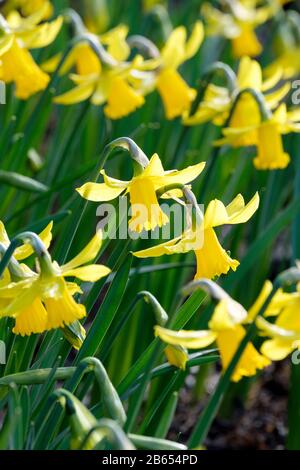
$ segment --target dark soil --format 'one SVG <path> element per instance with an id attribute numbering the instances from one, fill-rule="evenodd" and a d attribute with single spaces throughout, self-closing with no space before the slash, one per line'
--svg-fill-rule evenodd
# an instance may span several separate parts
<path id="1" fill-rule="evenodd" d="M 287 431 L 287 413 L 289 370 L 289 361 L 274 364 L 265 370 L 249 389 L 246 401 L 242 402 L 238 395 L 233 398 L 231 412 L 227 412 L 228 418 L 218 417 L 214 422 L 205 443 L 205 448 L 213 450 L 275 450 L 284 449 Z M 171 429 L 168 438 L 182 442 L 186 442 L 205 404 L 203 399 L 196 404 L 191 392 L 191 387 L 187 386 L 182 390 L 177 409 L 175 423 Z M 217 373 L 211 373 L 206 382 L 206 402 L 218 379 Z"/>

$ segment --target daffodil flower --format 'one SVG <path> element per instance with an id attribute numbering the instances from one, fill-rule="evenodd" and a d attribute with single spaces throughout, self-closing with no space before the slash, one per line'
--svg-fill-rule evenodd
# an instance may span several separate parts
<path id="1" fill-rule="evenodd" d="M 277 68 L 267 79 L 263 79 L 263 72 L 259 63 L 249 57 L 245 56 L 240 61 L 236 77 L 233 71 L 230 72 L 234 78 L 234 83 L 231 83 L 232 90 L 228 87 L 209 84 L 204 94 L 204 98 L 193 115 L 186 113 L 183 117 L 183 123 L 186 125 L 195 125 L 210 121 L 217 125 L 223 125 L 228 118 L 236 96 L 242 91 L 248 89 L 263 93 L 267 109 L 271 110 L 277 107 L 280 102 L 289 92 L 291 88 L 291 83 L 284 83 L 281 87 L 279 84 L 283 74 L 283 69 Z M 230 120 L 230 127 L 243 127 L 257 124 L 261 121 L 259 109 L 251 94 L 241 94 Z"/>
<path id="2" fill-rule="evenodd" d="M 189 39 L 187 41 L 187 32 L 185 27 L 181 26 L 174 29 L 169 37 L 160 53 L 160 65 L 157 72 L 152 74 L 153 82 L 153 86 L 156 87 L 162 99 L 164 106 L 167 119 L 172 119 L 181 115 L 188 109 L 196 95 L 196 91 L 188 86 L 177 70 L 179 66 L 196 54 L 203 40 L 204 32 L 202 23 L 199 21 L 196 23 Z"/>
<path id="3" fill-rule="evenodd" d="M 265 317 L 275 317 L 275 322 L 270 322 L 260 316 L 256 318 L 256 323 L 261 335 L 271 338 L 264 341 L 261 347 L 261 353 L 273 361 L 281 360 L 285 358 L 296 349 L 300 349 L 300 322 L 299 318 L 300 300 L 300 284 L 298 284 L 296 291 L 291 293 L 283 292 L 282 289 L 278 290 L 269 305 L 265 313 Z M 267 280 L 256 302 L 251 308 L 248 313 L 248 320 L 251 321 L 271 291 L 272 283 Z"/>
<path id="4" fill-rule="evenodd" d="M 60 75 L 63 75 L 67 73 L 74 67 L 77 75 L 83 75 L 100 74 L 102 69 L 101 62 L 89 43 L 83 41 L 76 44 L 68 55 L 60 70 Z M 109 55 L 117 61 L 121 62 L 126 60 L 130 54 L 130 48 L 126 40 L 128 33 L 128 26 L 121 24 L 114 28 L 98 36 L 100 43 L 105 46 Z M 63 56 L 59 53 L 42 64 L 42 69 L 48 73 L 54 72 Z"/>
<path id="5" fill-rule="evenodd" d="M 208 324 L 209 329 L 196 331 L 192 330 L 186 330 L 174 331 L 158 326 L 155 327 L 155 334 L 163 341 L 170 345 L 177 346 L 188 349 L 200 349 L 208 346 L 215 342 L 220 352 L 223 370 L 226 370 L 230 362 L 246 332 L 243 323 L 247 318 L 247 313 L 241 305 L 234 301 L 229 296 L 225 296 L 222 300 L 219 301 Z M 270 364 L 270 360 L 256 350 L 252 343 L 248 343 L 236 367 L 231 379 L 235 382 L 239 381 L 243 377 L 247 377 L 255 375 L 258 370 L 262 369 Z M 184 368 L 184 364 L 181 364 L 181 368 Z"/>
<path id="6" fill-rule="evenodd" d="M 133 231 L 140 232 L 144 229 L 149 230 L 162 226 L 168 222 L 168 217 L 161 209 L 158 202 L 156 191 L 165 186 L 176 184 L 186 184 L 192 181 L 201 173 L 205 166 L 204 162 L 188 167 L 182 170 L 165 171 L 158 155 L 154 154 L 149 163 L 139 174 L 135 176 L 129 181 L 123 181 L 107 176 L 104 170 L 100 172 L 104 179 L 104 183 L 87 183 L 77 189 L 80 195 L 86 199 L 97 202 L 103 202 L 112 200 L 123 194 L 129 194 L 131 206 L 132 216 L 129 222 L 129 228 Z"/>
<path id="7" fill-rule="evenodd" d="M 195 279 L 204 277 L 210 279 L 225 274 L 231 269 L 235 271 L 239 264 L 238 260 L 232 259 L 228 253 L 223 249 L 219 242 L 216 234 L 214 228 L 226 224 L 234 224 L 245 223 L 250 219 L 257 209 L 259 204 L 259 197 L 257 192 L 252 199 L 245 205 L 243 197 L 240 193 L 230 204 L 226 206 L 220 201 L 216 199 L 210 202 L 205 212 L 203 221 L 197 224 L 196 228 L 192 226 L 183 232 L 181 236 L 153 247 L 133 253 L 135 257 L 142 258 L 155 257 L 165 255 L 169 255 L 177 253 L 185 253 L 191 251 L 195 252 L 197 264 L 197 269 Z"/>
<path id="8" fill-rule="evenodd" d="M 256 168 L 260 170 L 266 170 L 283 169 L 290 163 L 290 155 L 284 151 L 282 139 L 282 135 L 292 132 L 300 132 L 300 114 L 298 109 L 287 111 L 285 104 L 283 102 L 268 119 L 262 120 L 259 123 L 242 127 L 230 127 L 223 129 L 224 138 L 215 143 L 218 145 L 230 144 L 236 147 L 247 145 L 255 145 L 257 148 L 257 154 L 253 161 Z"/>
<path id="9" fill-rule="evenodd" d="M 27 99 L 33 94 L 47 87 L 49 80 L 49 76 L 41 70 L 34 60 L 29 50 L 44 47 L 53 42 L 57 35 L 62 25 L 62 19 L 60 16 L 55 21 L 39 23 L 44 19 L 46 4 L 41 9 L 26 18 L 22 18 L 17 11 L 12 11 L 5 20 L 1 15 L 0 22 L 0 28 L 2 32 L 0 40 L 0 79 L 7 83 L 15 82 L 16 86 L 16 96 L 21 99 Z"/>
<path id="10" fill-rule="evenodd" d="M 214 7 L 208 3 L 203 4 L 202 13 L 206 23 L 208 35 L 217 35 L 222 36 L 231 40 L 234 56 L 239 57 L 246 55 L 254 57 L 261 53 L 262 47 L 257 37 L 255 30 L 258 26 L 264 23 L 278 12 L 280 8 L 279 2 L 262 2 L 255 0 L 245 2 L 240 0 L 226 0 L 222 3 L 224 6 L 224 11 Z"/>
<path id="11" fill-rule="evenodd" d="M 85 306 L 77 303 L 73 298 L 74 294 L 82 292 L 80 288 L 76 283 L 67 282 L 65 278 L 70 277 L 79 279 L 83 281 L 95 282 L 110 273 L 110 269 L 102 265 L 94 264 L 87 264 L 96 257 L 101 247 L 102 239 L 99 231 L 84 249 L 74 258 L 65 265 L 60 266 L 55 262 L 39 259 L 40 268 L 38 273 L 31 271 L 31 275 L 18 282 L 11 282 L 7 285 L 0 288 L 0 299 L 6 301 L 6 306 L 0 309 L 0 317 L 13 317 L 15 321 L 13 332 L 22 336 L 42 332 L 56 328 L 62 328 L 86 316 Z"/>
<path id="12" fill-rule="evenodd" d="M 44 19 L 49 18 L 53 12 L 53 7 L 51 1 L 47 0 L 9 0 L 4 3 L 3 10 L 6 14 L 7 13 L 13 10 L 19 9 L 23 16 L 28 16 L 39 11 L 43 8 L 44 14 Z"/>

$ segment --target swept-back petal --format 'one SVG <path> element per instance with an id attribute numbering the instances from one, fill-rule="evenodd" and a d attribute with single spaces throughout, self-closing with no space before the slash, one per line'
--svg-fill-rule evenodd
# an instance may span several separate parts
<path id="1" fill-rule="evenodd" d="M 34 251 L 31 245 L 29 244 L 24 244 L 16 249 L 14 253 L 14 257 L 18 260 L 20 261 L 25 259 L 32 255 Z M 39 237 L 42 241 L 47 249 L 49 248 L 52 238 L 52 234 L 53 222 L 51 221 L 47 226 L 39 235 Z"/>
<path id="2" fill-rule="evenodd" d="M 67 263 L 61 267 L 62 273 L 66 275 L 65 273 L 78 267 L 82 266 L 95 259 L 99 252 L 102 244 L 102 235 L 101 231 L 97 231 L 95 235 L 80 253 Z"/>
<path id="3" fill-rule="evenodd" d="M 216 334 L 214 332 L 207 330 L 183 330 L 175 331 L 161 327 L 162 326 L 155 326 L 155 335 L 168 344 L 177 345 L 189 349 L 196 349 L 203 348 L 208 346 L 214 342 L 216 338 Z"/>
<path id="4" fill-rule="evenodd" d="M 107 276 L 112 271 L 107 267 L 102 265 L 92 264 L 94 265 L 90 265 L 72 269 L 63 272 L 64 277 L 75 277 L 83 281 L 93 282 L 97 281 L 103 277 Z"/>

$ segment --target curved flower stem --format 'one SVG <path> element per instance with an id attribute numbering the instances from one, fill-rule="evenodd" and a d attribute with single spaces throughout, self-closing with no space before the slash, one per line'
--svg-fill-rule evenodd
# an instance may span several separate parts
<path id="1" fill-rule="evenodd" d="M 226 64 L 220 61 L 212 63 L 203 75 L 199 82 L 197 89 L 197 93 L 196 97 L 191 106 L 189 116 L 193 116 L 196 112 L 200 103 L 203 99 L 207 88 L 209 84 L 213 78 L 215 74 L 221 74 L 225 76 L 228 88 L 230 93 L 233 93 L 236 88 L 236 76 L 232 69 Z M 180 136 L 176 147 L 175 154 L 175 164 L 179 161 L 181 150 L 184 145 L 187 136 L 189 131 L 192 126 L 188 126 L 184 125 L 182 128 Z"/>
<path id="2" fill-rule="evenodd" d="M 215 75 L 219 74 L 220 75 L 224 75 L 229 93 L 232 94 L 236 88 L 237 85 L 236 82 L 237 79 L 235 74 L 231 67 L 221 61 L 217 61 L 212 64 L 206 71 L 201 79 L 197 88 L 197 95 L 191 106 L 190 116 L 194 115 L 199 105 L 203 99 L 206 90 Z"/>
<path id="3" fill-rule="evenodd" d="M 242 90 L 236 95 L 236 96 L 233 102 L 227 122 L 225 126 L 229 125 L 237 105 L 242 96 L 246 94 L 250 94 L 256 102 L 258 106 L 260 113 L 262 122 L 268 120 L 272 116 L 271 112 L 267 108 L 263 94 L 257 91 L 252 88 L 246 88 Z"/>
<path id="4" fill-rule="evenodd" d="M 152 41 L 145 37 L 141 35 L 133 35 L 128 37 L 127 42 L 128 43 L 130 47 L 136 48 L 142 53 L 149 56 L 151 58 L 159 58 L 160 56 L 160 52 L 156 46 Z"/>
<path id="5" fill-rule="evenodd" d="M 90 181 L 95 182 L 97 181 L 100 171 L 104 168 L 106 162 L 112 150 L 118 147 L 122 148 L 128 151 L 131 157 L 141 169 L 145 167 L 150 163 L 147 157 L 144 153 L 133 140 L 127 137 L 122 137 L 117 139 L 116 139 L 105 146 L 100 156 L 97 164 L 89 179 Z M 67 259 L 70 249 L 87 208 L 89 201 L 85 200 L 78 196 L 78 200 L 77 207 L 74 208 L 74 215 L 71 220 L 70 225 L 67 227 L 66 236 L 61 246 L 57 258 L 61 261 L 61 265 Z"/>
<path id="6" fill-rule="evenodd" d="M 32 247 L 36 253 L 39 258 L 44 260 L 48 264 L 51 260 L 50 256 L 41 239 L 35 233 L 31 232 L 23 232 L 15 237 L 10 244 L 6 250 L 4 255 L 0 263 L 0 278 L 1 278 L 5 269 L 8 265 L 15 251 L 21 244 L 25 243 L 29 243 Z"/>
<path id="7" fill-rule="evenodd" d="M 71 23 L 74 28 L 75 34 L 77 36 L 87 32 L 87 28 L 85 26 L 81 17 L 75 10 L 71 8 L 68 8 L 62 12 L 62 16 L 63 16 L 66 22 Z"/>
<path id="8" fill-rule="evenodd" d="M 100 430 L 101 435 L 103 432 L 103 438 L 107 439 L 111 443 L 115 449 L 120 450 L 135 450 L 134 446 L 122 429 L 118 425 L 115 421 L 109 419 L 103 418 L 98 423 L 98 424 L 91 428 L 84 438 L 80 446 L 80 449 L 84 449 L 93 433 Z M 99 445 L 101 442 L 99 440 Z"/>

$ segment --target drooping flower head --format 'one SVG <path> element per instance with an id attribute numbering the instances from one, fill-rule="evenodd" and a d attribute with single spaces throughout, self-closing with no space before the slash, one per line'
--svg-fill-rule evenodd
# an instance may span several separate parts
<path id="1" fill-rule="evenodd" d="M 175 331 L 158 326 L 155 327 L 155 333 L 165 342 L 170 345 L 177 346 L 188 349 L 200 349 L 208 346 L 215 342 L 220 352 L 222 365 L 222 369 L 226 370 L 238 347 L 246 332 L 243 325 L 247 320 L 247 313 L 243 306 L 234 300 L 221 288 L 210 281 L 204 279 L 200 279 L 199 284 L 209 288 L 218 293 L 218 303 L 208 324 L 209 329 L 196 331 L 192 330 L 185 330 Z M 270 360 L 258 352 L 250 341 L 246 347 L 239 361 L 231 378 L 232 381 L 237 382 L 243 377 L 248 377 L 256 374 L 257 370 L 262 369 L 270 364 Z M 183 362 L 188 360 L 182 357 Z M 184 364 L 181 364 L 181 368 L 184 368 Z"/>
<path id="2" fill-rule="evenodd" d="M 52 262 L 49 253 L 43 248 L 38 260 L 38 268 L 37 272 L 27 269 L 23 279 L 15 281 L 13 279 L 6 285 L 0 287 L 0 298 L 2 302 L 0 310 L 0 317 L 12 317 L 16 321 L 12 332 L 23 336 L 42 332 L 56 328 L 63 328 L 86 316 L 86 310 L 84 305 L 78 304 L 74 298 L 75 294 L 81 293 L 80 285 L 65 280 L 66 276 L 84 281 L 94 282 L 110 273 L 109 268 L 96 264 L 87 264 L 98 255 L 102 240 L 100 232 L 97 232 L 88 245 L 74 258 L 63 266 L 59 266 L 56 262 Z"/>
<path id="3" fill-rule="evenodd" d="M 254 58 L 262 52 L 262 46 L 256 34 L 256 28 L 260 25 L 264 23 L 278 12 L 280 8 L 280 2 L 275 1 L 269 2 L 267 1 L 263 2 L 256 0 L 226 0 L 219 3 L 223 9 L 216 8 L 208 3 L 203 4 L 202 13 L 206 21 L 207 31 L 208 35 L 216 35 L 223 36 L 231 40 L 234 55 L 241 58 L 244 54 Z"/>
<path id="4" fill-rule="evenodd" d="M 256 102 L 249 93 L 242 92 L 250 89 L 263 94 L 267 109 L 271 110 L 277 107 L 280 102 L 289 92 L 291 88 L 291 83 L 279 84 L 283 74 L 283 70 L 279 68 L 265 80 L 263 76 L 263 71 L 259 63 L 244 55 L 239 62 L 237 74 L 225 64 L 220 63 L 216 63 L 212 71 L 216 74 L 221 74 L 225 75 L 226 86 L 220 86 L 210 82 L 205 90 L 203 99 L 193 114 L 186 113 L 183 117 L 183 123 L 186 125 L 196 125 L 211 121 L 216 125 L 223 125 L 229 117 L 230 117 L 230 127 L 244 127 L 258 124 L 261 119 L 259 109 Z M 234 110 L 230 116 L 230 112 L 237 96 L 241 96 L 235 106 Z"/>
<path id="5" fill-rule="evenodd" d="M 257 149 L 257 153 L 253 161 L 256 168 L 260 170 L 265 170 L 284 169 L 290 163 L 290 155 L 284 151 L 282 139 L 282 135 L 292 132 L 299 132 L 300 128 L 299 124 L 300 118 L 300 114 L 298 109 L 287 111 L 286 105 L 283 103 L 272 113 L 270 113 L 266 119 L 260 119 L 259 123 L 243 127 L 229 127 L 223 129 L 224 138 L 215 143 L 219 145 L 223 145 L 227 143 L 237 147 L 241 146 L 254 145 Z"/>
<path id="6" fill-rule="evenodd" d="M 181 236 L 153 247 L 133 253 L 135 257 L 142 258 L 155 257 L 165 255 L 169 255 L 177 253 L 185 253 L 191 251 L 195 252 L 197 263 L 197 270 L 195 276 L 195 280 L 204 277 L 210 279 L 225 274 L 231 269 L 236 270 L 239 264 L 237 260 L 231 258 L 229 254 L 223 249 L 219 242 L 216 234 L 214 228 L 227 224 L 234 224 L 245 223 L 250 219 L 257 209 L 259 204 L 259 195 L 256 193 L 246 206 L 243 197 L 239 194 L 230 204 L 226 206 L 220 201 L 216 199 L 210 202 L 205 212 L 203 220 L 195 226 L 188 228 Z"/>
<path id="7" fill-rule="evenodd" d="M 182 170 L 177 170 L 165 171 L 158 155 L 154 154 L 149 161 L 143 152 L 139 149 L 143 156 L 143 163 L 139 166 L 139 170 L 130 181 L 123 181 L 107 176 L 104 170 L 100 172 L 104 179 L 104 183 L 96 183 L 90 182 L 86 183 L 77 190 L 81 196 L 88 200 L 98 202 L 110 201 L 123 194 L 128 194 L 130 199 L 132 217 L 129 222 L 129 226 L 130 230 L 137 232 L 144 230 L 151 230 L 162 226 L 168 222 L 168 217 L 160 208 L 156 192 L 163 187 L 175 184 L 179 184 L 183 185 L 191 182 L 201 173 L 205 166 L 204 162 L 188 167 Z M 168 197 L 172 197 L 171 193 Z"/>

